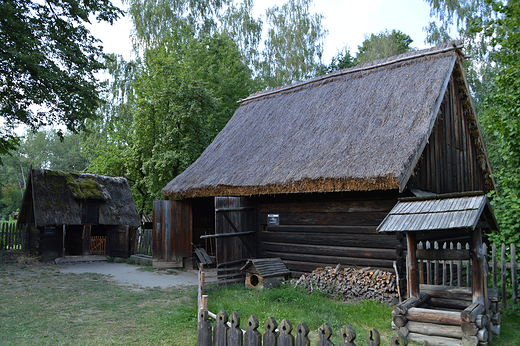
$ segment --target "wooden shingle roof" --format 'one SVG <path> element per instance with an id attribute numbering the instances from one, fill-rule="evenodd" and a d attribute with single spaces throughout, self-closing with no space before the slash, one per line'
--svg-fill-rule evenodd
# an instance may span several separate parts
<path id="1" fill-rule="evenodd" d="M 246 263 L 241 269 L 242 272 L 249 271 L 253 271 L 258 272 L 259 275 L 265 278 L 271 276 L 286 275 L 291 273 L 286 266 L 280 258 L 264 258 L 262 259 L 249 259 Z"/>
<path id="2" fill-rule="evenodd" d="M 499 229 L 492 212 L 486 195 L 470 194 L 448 194 L 442 195 L 401 199 L 390 212 L 377 229 L 380 232 L 432 231 L 445 230 L 474 230 L 477 226 L 483 214 L 489 228 L 494 230 Z"/>

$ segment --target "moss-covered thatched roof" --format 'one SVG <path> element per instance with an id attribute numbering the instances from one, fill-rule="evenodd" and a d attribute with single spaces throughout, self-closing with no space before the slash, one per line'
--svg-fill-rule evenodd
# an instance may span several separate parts
<path id="1" fill-rule="evenodd" d="M 196 162 L 162 189 L 165 196 L 175 198 L 212 196 L 243 196 L 264 194 L 376 190 L 395 189 L 403 190 L 432 131 L 446 87 L 455 67 L 460 68 L 463 58 L 453 41 L 429 49 L 412 52 L 344 70 L 299 83 L 257 93 L 244 100 L 230 121 Z"/>
<path id="2" fill-rule="evenodd" d="M 109 177 L 91 174 L 68 173 L 64 172 L 40 169 L 31 170 L 20 213 L 18 223 L 30 223 L 33 213 L 36 226 L 77 225 L 81 224 L 82 212 L 82 202 L 89 200 L 99 200 L 100 207 L 99 216 L 99 223 L 107 225 L 128 225 L 137 228 L 140 224 L 140 217 L 136 208 L 130 188 L 126 179 L 121 177 Z"/>

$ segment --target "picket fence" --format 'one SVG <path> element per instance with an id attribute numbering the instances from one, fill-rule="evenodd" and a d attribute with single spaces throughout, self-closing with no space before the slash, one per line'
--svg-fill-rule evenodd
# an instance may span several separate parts
<path id="1" fill-rule="evenodd" d="M 310 331 L 305 322 L 298 324 L 296 328 L 295 335 L 293 335 L 293 327 L 290 321 L 285 319 L 278 325 L 276 321 L 273 317 L 269 317 L 264 324 L 265 328 L 265 332 L 263 336 L 258 330 L 260 325 L 259 321 L 255 315 L 250 316 L 247 322 L 246 330 L 240 329 L 240 317 L 236 311 L 229 317 L 225 310 L 221 310 L 215 317 L 217 323 L 213 327 L 209 319 L 211 313 L 206 309 L 202 308 L 199 312 L 198 335 L 198 346 L 309 346 L 311 343 L 309 336 Z M 332 346 L 335 344 L 330 340 L 333 334 L 332 329 L 328 323 L 324 323 L 318 330 L 316 346 Z M 351 326 L 346 325 L 339 331 L 340 342 L 339 346 L 355 346 L 356 333 Z M 366 336 L 367 346 L 377 346 L 381 345 L 380 334 L 376 329 L 371 329 Z M 407 345 L 406 339 L 396 333 L 391 340 L 391 345 Z"/>
<path id="2" fill-rule="evenodd" d="M 22 250 L 25 242 L 26 237 L 24 231 L 16 228 L 16 222 L 0 222 L 0 250 Z"/>
<path id="3" fill-rule="evenodd" d="M 507 245 L 503 243 L 500 248 L 500 254 L 498 254 L 497 247 L 494 243 L 490 251 L 484 243 L 484 250 L 488 263 L 487 270 L 492 283 L 488 283 L 488 287 L 496 289 L 499 286 L 501 293 L 501 305 L 504 310 L 518 304 L 518 265 L 516 259 L 516 249 L 514 244 Z M 423 260 L 419 259 L 420 284 L 468 287 L 472 287 L 472 264 L 471 260 Z M 470 251 L 470 247 L 468 243 L 464 244 L 429 242 L 424 243 L 420 242 L 418 245 L 418 250 L 425 249 L 453 250 L 453 249 Z M 505 260 L 508 256 L 510 259 L 509 263 Z"/>

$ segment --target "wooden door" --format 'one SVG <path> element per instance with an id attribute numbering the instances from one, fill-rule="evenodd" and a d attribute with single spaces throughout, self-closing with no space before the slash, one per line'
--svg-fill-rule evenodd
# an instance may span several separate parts
<path id="1" fill-rule="evenodd" d="M 183 263 L 183 257 L 192 257 L 192 213 L 191 202 L 183 200 L 182 201 L 169 200 L 165 201 L 154 201 L 153 208 L 153 266 L 157 268 L 178 267 L 182 267 Z"/>
<path id="2" fill-rule="evenodd" d="M 107 232 L 108 242 L 107 246 L 108 248 L 108 255 L 112 257 L 120 257 L 125 258 L 129 257 L 129 226 L 119 225 L 121 226 L 108 226 Z"/>
<path id="3" fill-rule="evenodd" d="M 215 197 L 215 228 L 216 258 L 217 265 L 219 269 L 219 281 L 229 281 L 240 280 L 241 273 L 239 269 L 244 264 L 247 259 L 257 257 L 255 224 L 255 215 L 256 208 L 252 199 L 244 197 Z"/>

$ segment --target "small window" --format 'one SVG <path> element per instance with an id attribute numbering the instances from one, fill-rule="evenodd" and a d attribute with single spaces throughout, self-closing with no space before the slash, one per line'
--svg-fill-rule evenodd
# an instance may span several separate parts
<path id="1" fill-rule="evenodd" d="M 87 200 L 83 202 L 82 215 L 82 223 L 98 223 L 99 217 L 99 201 L 97 200 Z"/>

